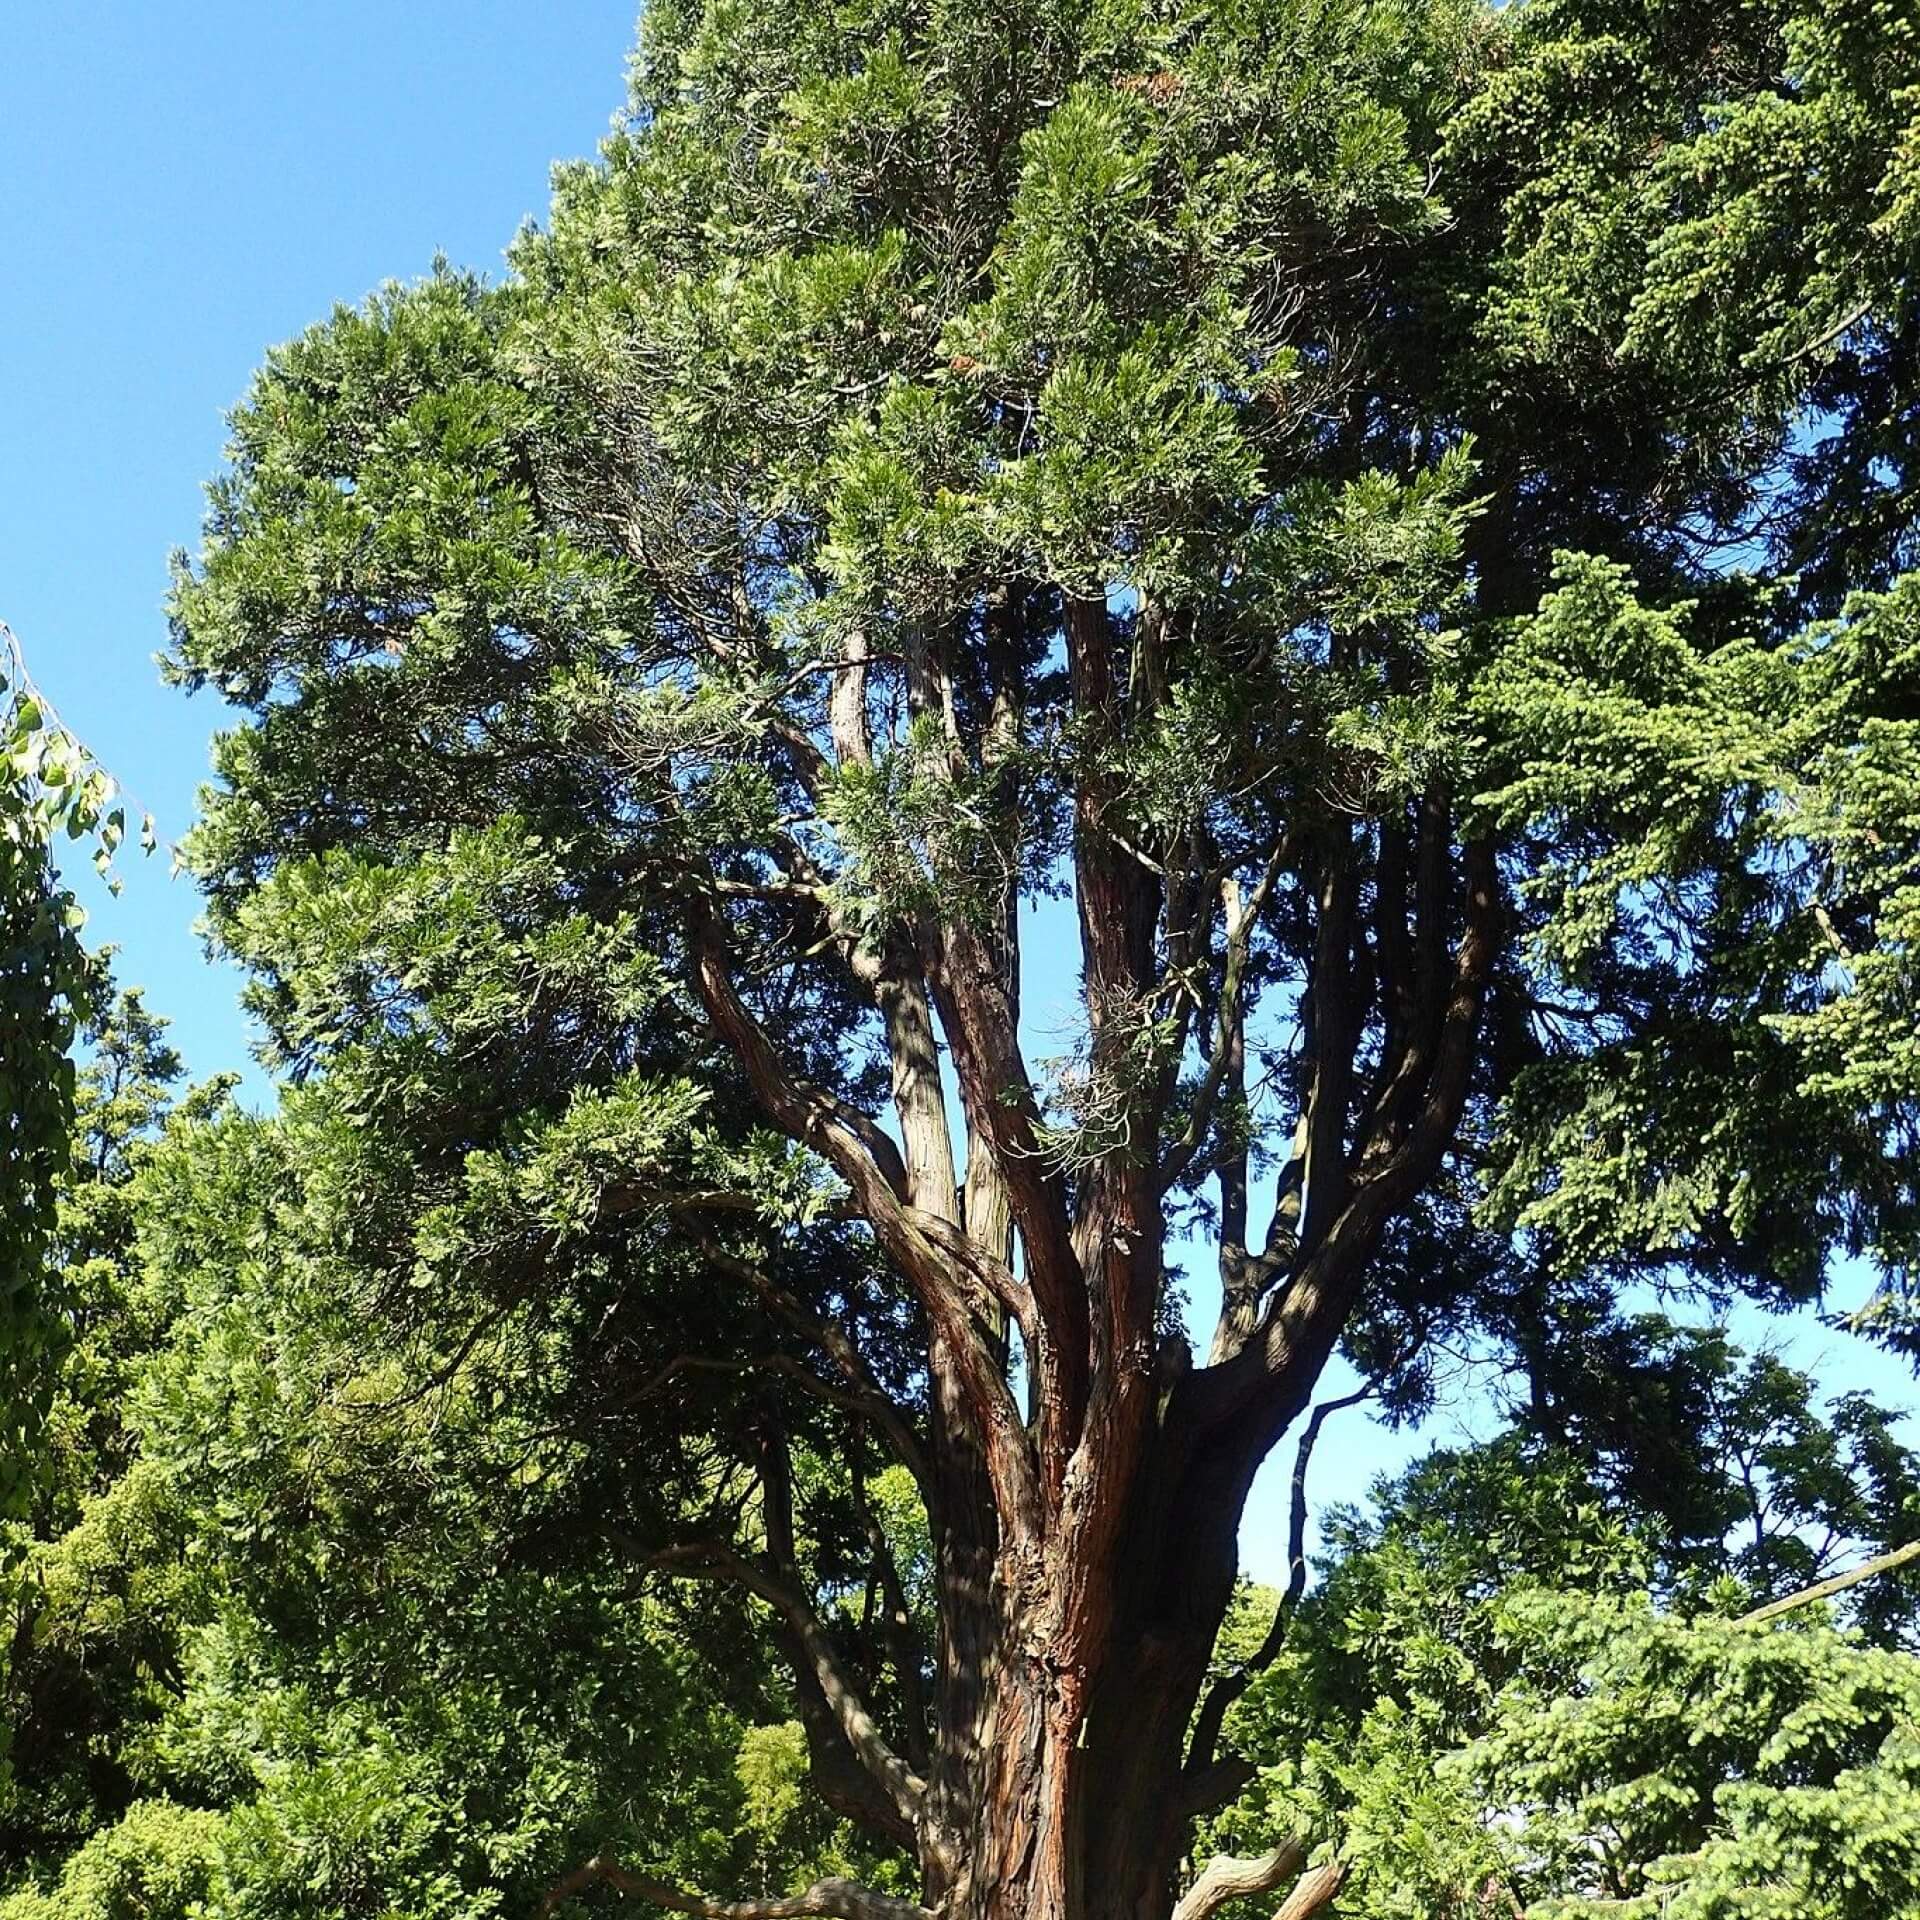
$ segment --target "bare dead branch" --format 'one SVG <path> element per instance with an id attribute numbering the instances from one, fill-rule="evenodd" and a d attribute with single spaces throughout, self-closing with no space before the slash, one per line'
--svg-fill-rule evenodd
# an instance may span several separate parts
<path id="1" fill-rule="evenodd" d="M 1345 1862 L 1336 1859 L 1314 1869 L 1302 1877 L 1276 1911 L 1272 1920 L 1309 1920 L 1309 1916 L 1318 1913 L 1336 1897 L 1345 1883 L 1349 1870 Z"/>
<path id="2" fill-rule="evenodd" d="M 1298 1873 L 1305 1860 L 1304 1851 L 1297 1841 L 1287 1839 L 1262 1857 L 1215 1856 L 1174 1906 L 1171 1920 L 1203 1920 L 1229 1901 L 1267 1893 Z"/>
<path id="3" fill-rule="evenodd" d="M 1738 1624 L 1748 1625 L 1765 1623 L 1801 1607 L 1832 1596 L 1870 1579 L 1920 1560 L 1920 1541 L 1915 1541 L 1869 1560 L 1847 1571 L 1830 1577 L 1738 1617 Z"/>
<path id="4" fill-rule="evenodd" d="M 1324 1424 L 1331 1415 L 1364 1402 L 1380 1390 L 1381 1376 L 1375 1376 L 1353 1391 L 1316 1405 L 1301 1435 L 1291 1475 L 1287 1583 L 1261 1645 L 1246 1661 L 1214 1683 L 1196 1715 L 1185 1771 L 1191 1795 L 1233 1782 L 1229 1790 L 1238 1790 L 1238 1771 L 1229 1767 L 1216 1772 L 1214 1754 L 1227 1711 L 1245 1693 L 1255 1677 L 1272 1665 L 1284 1645 L 1289 1623 L 1305 1591 L 1307 1569 L 1303 1545 L 1308 1516 L 1307 1479 L 1312 1456 Z M 1209 1797 L 1194 1804 L 1195 1812 L 1220 1802 Z"/>

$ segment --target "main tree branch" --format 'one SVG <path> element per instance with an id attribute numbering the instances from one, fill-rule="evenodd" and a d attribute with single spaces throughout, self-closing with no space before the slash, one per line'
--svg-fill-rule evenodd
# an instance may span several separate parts
<path id="1" fill-rule="evenodd" d="M 995 1351 L 982 1332 L 978 1286 L 987 1284 L 972 1246 L 951 1223 L 917 1211 L 907 1203 L 907 1173 L 898 1150 L 870 1117 L 791 1073 L 735 988 L 721 928 L 711 914 L 696 913 L 693 922 L 696 984 L 715 1028 L 741 1062 L 762 1108 L 778 1128 L 822 1155 L 846 1183 L 887 1259 L 918 1296 L 931 1324 L 938 1350 L 933 1364 L 952 1366 L 980 1425 L 999 1518 L 1011 1532 L 1033 1536 L 1040 1530 L 1043 1510 L 1033 1448 Z"/>
<path id="2" fill-rule="evenodd" d="M 1493 844 L 1481 838 L 1466 845 L 1464 927 L 1454 958 L 1428 1074 L 1404 1121 L 1387 1116 L 1368 1130 L 1352 1160 L 1346 1200 L 1318 1238 L 1306 1243 L 1304 1256 L 1290 1283 L 1276 1296 L 1256 1337 L 1237 1355 L 1195 1377 L 1200 1401 L 1208 1418 L 1246 1421 L 1245 1442 L 1262 1457 L 1305 1403 L 1352 1310 L 1371 1258 L 1390 1224 L 1432 1179 L 1452 1142 L 1471 1088 L 1483 1004 L 1500 946 L 1499 884 Z M 1309 1208 L 1313 1173 L 1308 1166 Z"/>

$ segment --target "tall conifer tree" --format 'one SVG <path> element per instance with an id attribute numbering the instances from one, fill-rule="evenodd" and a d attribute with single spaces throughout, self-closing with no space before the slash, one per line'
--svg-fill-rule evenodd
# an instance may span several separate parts
<path id="1" fill-rule="evenodd" d="M 539 1335 L 570 1344 L 584 1420 L 622 1413 L 630 1451 L 575 1517 L 641 1573 L 713 1582 L 785 1650 L 819 1792 L 911 1863 L 911 1895 L 831 1880 L 801 1900 L 725 1908 L 870 1920 L 1199 1920 L 1227 1899 L 1286 1885 L 1289 1920 L 1339 1898 L 1344 1837 L 1298 1835 L 1182 1882 L 1193 1822 L 1245 1784 L 1211 1680 L 1249 1484 L 1340 1346 L 1417 1398 L 1429 1341 L 1467 1327 L 1528 1361 L 1550 1417 L 1557 1344 L 1645 1275 L 1779 1304 L 1817 1300 L 1837 1248 L 1878 1261 L 1880 1326 L 1900 1338 L 1915 1221 L 1913 940 L 1920 927 L 1920 591 L 1911 560 L 1917 49 L 1897 4 L 1246 0 L 1246 4 L 662 0 L 648 9 L 629 117 L 596 164 L 570 169 L 499 289 L 443 271 L 275 352 L 239 414 L 202 556 L 177 583 L 178 673 L 248 707 L 191 854 L 286 1065 L 336 1132 L 331 1189 L 390 1336 L 462 1315 L 453 1365 Z M 884 1456 L 913 1476 L 931 1531 L 927 1639 L 869 1489 Z M 1072 952 L 1077 1018 L 1059 1062 L 1035 1057 L 1035 939 Z M 604 1861 L 592 1871 L 696 1913 L 720 1908 Z"/>

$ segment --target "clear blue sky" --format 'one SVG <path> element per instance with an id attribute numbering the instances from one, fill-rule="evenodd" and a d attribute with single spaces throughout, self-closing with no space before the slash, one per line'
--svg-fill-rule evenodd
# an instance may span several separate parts
<path id="1" fill-rule="evenodd" d="M 198 545 L 202 486 L 220 464 L 224 419 L 266 349 L 383 282 L 425 272 L 435 253 L 492 272 L 520 222 L 544 212 L 550 163 L 591 153 L 621 101 L 637 0 L 334 0 L 64 0 L 9 7 L 0 58 L 0 602 L 52 703 L 171 838 L 189 823 L 219 705 L 161 689 L 151 658 L 167 642 L 162 608 L 169 551 Z M 192 886 L 133 855 L 119 902 L 89 891 L 90 935 L 122 948 L 121 972 L 167 1014 L 194 1074 L 249 1064 L 232 973 L 202 959 Z"/>
<path id="2" fill-rule="evenodd" d="M 543 213 L 549 164 L 590 152 L 620 102 L 635 0 L 341 0 L 325 7 L 284 0 L 65 0 L 10 9 L 0 77 L 0 614 L 19 634 L 43 690 L 171 839 L 187 827 L 220 708 L 161 689 L 151 658 L 167 639 L 161 610 L 169 551 L 197 543 L 203 484 L 220 462 L 224 419 L 265 349 L 389 279 L 417 276 L 440 250 L 457 263 L 493 271 L 518 224 Z M 125 895 L 113 902 L 88 886 L 92 936 L 120 946 L 122 979 L 146 986 L 197 1074 L 249 1065 L 235 974 L 204 959 L 190 884 L 135 856 L 124 858 Z M 1784 1342 L 1832 1388 L 1870 1383 L 1895 1403 L 1911 1404 L 1912 1382 L 1882 1355 L 1806 1323 L 1745 1328 Z M 1348 1413 L 1322 1444 L 1315 1489 L 1324 1497 L 1357 1497 L 1375 1471 L 1406 1457 L 1411 1445 Z M 1271 1578 L 1282 1559 L 1284 1453 L 1257 1493 L 1245 1543 L 1251 1569 Z M 1034 1021 L 1042 1030 L 1066 1020 L 1064 968 L 1058 995 L 1041 994 Z M 1469 1395 L 1436 1428 L 1450 1438 L 1477 1417 Z"/>

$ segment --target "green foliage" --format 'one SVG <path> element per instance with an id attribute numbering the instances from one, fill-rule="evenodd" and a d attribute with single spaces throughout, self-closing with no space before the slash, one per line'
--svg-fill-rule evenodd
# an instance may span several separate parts
<path id="1" fill-rule="evenodd" d="M 1850 1628 L 1813 1609 L 1767 1625 L 1731 1619 L 1767 1581 L 1768 1567 L 1725 1531 L 1680 1540 L 1645 1506 L 1604 1487 L 1570 1454 L 1543 1450 L 1514 1432 L 1479 1450 L 1434 1454 L 1378 1493 L 1377 1513 L 1335 1515 L 1325 1577 L 1300 1606 L 1278 1657 L 1234 1709 L 1243 1748 L 1263 1764 L 1254 1790 L 1216 1822 L 1213 1837 L 1244 1852 L 1272 1832 L 1337 1833 L 1353 1871 L 1338 1911 L 1383 1920 L 1511 1907 L 1534 1917 L 1614 1913 L 1742 1920 L 1794 1913 L 1830 1920 L 1908 1912 L 1914 1880 L 1916 1691 L 1910 1585 L 1890 1576 L 1846 1596 Z M 1733 1494 L 1757 1481 L 1789 1540 L 1811 1523 L 1796 1501 L 1794 1462 L 1768 1450 L 1763 1424 L 1728 1431 L 1713 1467 Z M 1766 1367 L 1739 1369 L 1719 1355 L 1720 1377 L 1751 1392 Z"/>
<path id="2" fill-rule="evenodd" d="M 1896 2 L 1155 0 L 655 0 L 624 117 L 596 163 L 569 167 L 499 287 L 442 267 L 275 350 L 237 414 L 200 554 L 176 567 L 172 675 L 240 706 L 188 856 L 286 1085 L 271 1119 L 203 1095 L 161 1121 L 174 1064 L 134 1002 L 103 1027 L 80 1118 L 92 1144 L 49 1228 L 71 1097 L 56 1067 L 81 974 L 44 858 L 55 825 L 119 836 L 97 777 L 17 706 L 8 777 L 21 1128 L 0 1285 L 25 1326 L 51 1230 L 76 1304 L 48 1492 L 18 1536 L 6 1853 L 13 1902 L 200 1901 L 210 1914 L 508 1916 L 596 1851 L 694 1883 L 784 1887 L 829 1867 L 907 1888 L 899 1847 L 802 1801 L 850 1752 L 814 1671 L 776 1656 L 800 1608 L 909 1754 L 955 1606 L 1039 1604 L 973 1569 L 908 1467 L 939 1454 L 949 1503 L 978 1493 L 957 1404 L 1019 1451 L 996 1295 L 1067 1247 L 1059 1324 L 1021 1347 L 1035 1383 L 1070 1343 L 1058 1404 L 1154 1408 L 1123 1444 L 1058 1478 L 1093 1513 L 1129 1462 L 1218 1461 L 1278 1430 L 1340 1338 L 1401 1417 L 1433 1403 L 1436 1347 L 1458 1335 L 1525 1378 L 1525 1423 L 1485 1451 L 1424 1466 L 1338 1549 L 1229 1727 L 1261 1771 L 1208 1837 L 1245 1848 L 1312 1831 L 1353 1869 L 1340 1911 L 1377 1920 L 1594 1898 L 1725 1919 L 1883 1911 L 1912 1881 L 1911 1602 L 1876 1591 L 1848 1620 L 1760 1634 L 1715 1615 L 1920 1527 L 1920 1474 L 1888 1415 L 1623 1301 L 1638 1282 L 1705 1304 L 1818 1302 L 1837 1253 L 1865 1255 L 1881 1286 L 1866 1325 L 1911 1349 L 1920 1212 L 1920 638 L 1914 34 Z M 1086 991 L 1051 1082 L 1020 1063 L 1022 905 L 1076 890 Z M 1181 1353 L 1161 1191 L 1220 1239 L 1223 1359 L 1196 1370 Z M 906 1168 L 898 1219 L 893 1164 L 943 1047 L 963 1086 L 967 1151 Z M 774 1631 L 746 1592 L 637 1590 L 660 1562 L 710 1573 L 731 1555 L 800 1596 Z M 9 1343 L 0 1401 L 27 1405 L 47 1340 Z M 1193 1653 L 1128 1606 L 1111 1611 L 1169 1673 Z M 1153 1591 L 1225 1594 L 1225 1566 L 1160 1569 Z M 1263 1254 L 1248 1192 L 1291 1157 Z M 920 1260 L 962 1291 L 937 1341 Z M 986 1358 L 965 1382 L 940 1375 L 970 1331 Z"/>
<path id="3" fill-rule="evenodd" d="M 786 1837 L 802 1807 L 808 1760 L 804 1728 L 796 1721 L 751 1728 L 744 1733 L 736 1760 L 736 1770 L 743 1793 L 743 1814 L 748 1828 L 768 1844 L 776 1847 Z"/>
<path id="4" fill-rule="evenodd" d="M 826 10 L 772 23 L 750 5 L 653 11 L 635 70 L 635 112 L 597 164 L 562 171 L 549 228 L 523 237 L 503 288 L 446 273 L 337 316 L 272 357 L 240 414 L 202 557 L 177 574 L 178 673 L 257 708 L 220 746 L 221 787 L 191 855 L 289 1063 L 344 1072 L 367 1022 L 510 1017 L 549 959 L 526 949 L 512 968 L 461 903 L 542 912 L 581 965 L 678 950 L 676 901 L 720 875 L 747 941 L 818 958 L 818 905 L 871 941 L 926 913 L 1001 925 L 1005 898 L 1058 885 L 1076 779 L 1111 781 L 1101 820 L 1153 864 L 1201 843 L 1243 870 L 1284 820 L 1317 846 L 1359 826 L 1366 866 L 1432 795 L 1501 842 L 1515 891 L 1508 1047 L 1476 1126 L 1492 1179 L 1483 1224 L 1522 1233 L 1568 1276 L 1611 1262 L 1808 1299 L 1836 1248 L 1878 1258 L 1895 1329 L 1918 1202 L 1881 1147 L 1910 1133 L 1912 759 L 1907 589 L 1863 558 L 1873 601 L 1731 578 L 1723 557 L 1774 558 L 1745 523 L 1824 407 L 1849 443 L 1867 428 L 1817 385 L 1862 349 L 1793 328 L 1892 293 L 1904 43 L 1888 20 L 1845 26 L 1798 0 L 1720 21 L 1540 0 L 1497 16 L 1454 5 L 906 15 Z M 1117 733 L 1075 722 L 1047 638 L 1072 595 L 1108 604 L 1152 683 Z M 831 665 L 856 643 L 869 658 L 874 752 L 797 773 L 792 741 L 819 737 Z M 831 968 L 798 959 L 779 1039 L 829 1079 L 832 1028 L 863 1018 Z M 1020 691 L 986 750 L 965 746 L 993 704 L 995 619 L 1016 631 Z M 1304 911 L 1262 933 L 1254 982 L 1273 989 L 1300 964 Z M 1839 539 L 1834 499 L 1807 485 L 1781 541 Z M 441 958 L 374 932 L 378 917 L 443 913 Z M 1092 1105 L 1136 1106 L 1160 1074 L 1108 1075 Z M 929 696 L 930 635 L 951 635 L 947 693 Z M 1816 166 L 1821 192 L 1796 210 L 1779 183 Z M 1011 91 L 994 47 L 1035 49 Z M 1887 208 L 1864 240 L 1840 209 Z M 419 1079 L 420 1101 L 471 1090 Z"/>
<path id="5" fill-rule="evenodd" d="M 68 1153 L 74 1084 L 69 1048 L 97 984 L 78 933 L 85 915 L 58 880 L 53 860 L 63 840 L 90 845 L 97 868 L 106 875 L 125 832 L 125 815 L 107 775 L 50 713 L 32 685 L 14 635 L 0 622 L 0 1522 L 27 1505 L 37 1432 L 48 1405 L 59 1344 L 59 1304 L 46 1298 L 47 1269 L 56 1190 Z M 143 825 L 142 844 L 152 846 L 151 822 Z"/>
<path id="6" fill-rule="evenodd" d="M 57 1880 L 45 1889 L 20 1891 L 0 1898 L 0 1920 L 199 1920 L 215 1881 L 221 1816 L 209 1811 L 184 1807 L 163 1798 L 136 1802 L 118 1823 L 94 1835 L 65 1863 Z"/>
<path id="7" fill-rule="evenodd" d="M 641 1599 L 575 1503 L 598 1509 L 624 1443 L 540 1440 L 562 1411 L 591 1321 L 505 1328 L 487 1342 L 445 1325 L 403 1362 L 364 1311 L 339 1243 L 369 1140 L 353 1115 L 291 1090 L 280 1118 L 237 1111 L 219 1082 L 173 1101 L 181 1065 L 136 993 L 96 1014 L 55 1233 L 73 1332 L 46 1428 L 47 1467 L 5 1591 L 12 1765 L 0 1791 L 0 1914 L 241 1920 L 353 1915 L 466 1920 L 520 1910 L 600 1845 L 689 1879 L 751 1873 L 766 1886 L 848 1863 L 846 1835 L 798 1806 L 779 1682 L 747 1641 L 720 1686 L 688 1655 L 675 1609 Z M 512 1256 L 520 1232 L 582 1230 L 571 1187 L 581 1166 L 656 1127 L 649 1101 L 619 1081 L 604 1101 L 578 1103 L 510 1161 L 475 1156 L 452 1208 L 422 1217 L 423 1258 Z M 881 1475 L 874 1491 L 889 1524 L 910 1541 L 918 1497 Z M 462 951 L 432 915 L 408 922 L 425 960 Z M 570 963 L 564 940 L 540 950 L 541 979 L 563 991 Z M 615 996 L 635 990 L 603 952 L 582 969 Z M 479 991 L 456 1000 L 480 1035 L 490 1019 Z"/>
<path id="8" fill-rule="evenodd" d="M 1743 636 L 1704 651 L 1687 635 L 1688 609 L 1648 610 L 1621 568 L 1564 558 L 1557 587 L 1512 646 L 1475 678 L 1471 698 L 1492 739 L 1524 743 L 1519 754 L 1494 746 L 1483 805 L 1539 839 L 1527 893 L 1544 909 L 1534 932 L 1544 968 L 1593 1019 L 1595 1044 L 1562 1048 L 1517 1078 L 1490 1208 L 1495 1220 L 1544 1234 L 1571 1267 L 1638 1248 L 1703 1250 L 1717 1225 L 1766 1252 L 1774 1284 L 1804 1293 L 1817 1287 L 1825 1248 L 1871 1249 L 1899 1287 L 1915 1231 L 1913 1188 L 1866 1171 L 1912 1131 L 1914 999 L 1900 932 L 1913 906 L 1920 737 L 1911 714 L 1915 654 L 1909 589 L 1851 601 L 1844 616 L 1771 646 Z M 1659 997 L 1660 1016 L 1614 1036 L 1604 1008 L 1616 980 Z M 1887 947 L 1857 951 L 1869 923 Z M 1765 1105 L 1725 1097 L 1729 1085 L 1751 1090 Z"/>
<path id="9" fill-rule="evenodd" d="M 1759 1628 L 1707 1618 L 1679 1621 L 1632 1601 L 1544 1595 L 1515 1600 L 1505 1630 L 1510 1641 L 1529 1650 L 1528 1664 L 1574 1671 L 1576 1687 L 1546 1695 L 1528 1672 L 1503 1697 L 1491 1731 L 1463 1758 L 1482 1803 L 1506 1812 L 1514 1880 L 1539 1896 L 1528 1911 L 1555 1917 L 1605 1913 L 1687 1920 L 1762 1920 L 1792 1914 L 1811 1920 L 1856 1920 L 1912 1913 L 1920 1861 L 1920 1674 L 1911 1655 L 1870 1650 L 1822 1625 Z"/>
<path id="10" fill-rule="evenodd" d="M 168 1315 L 140 1284 L 133 1264 L 132 1184 L 148 1161 L 182 1066 L 136 992 L 109 999 L 102 986 L 90 1002 L 89 1056 L 78 1074 L 71 1149 L 58 1189 L 49 1253 L 58 1262 L 51 1294 L 64 1307 L 64 1347 L 40 1436 L 41 1463 L 24 1520 L 9 1531 L 9 1566 L 0 1591 L 11 1628 L 1 1680 L 11 1741 L 0 1789 L 0 1827 L 9 1860 L 82 1841 L 118 1813 L 128 1793 L 122 1738 L 144 1714 L 150 1686 L 194 1585 L 176 1561 L 182 1523 L 161 1477 L 139 1463 L 128 1401 L 138 1370 L 164 1334 Z"/>

